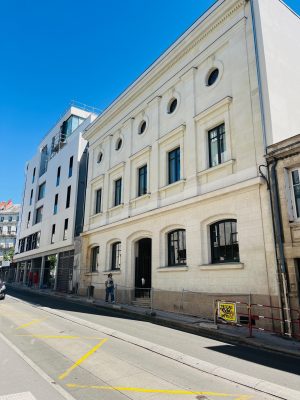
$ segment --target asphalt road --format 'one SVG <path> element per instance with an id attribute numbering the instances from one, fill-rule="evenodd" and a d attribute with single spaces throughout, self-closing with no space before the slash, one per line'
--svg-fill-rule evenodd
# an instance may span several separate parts
<path id="1" fill-rule="evenodd" d="M 56 298 L 10 289 L 11 297 L 0 303 L 0 331 L 5 338 L 49 377 L 48 390 L 44 388 L 45 382 L 33 384 L 34 379 L 18 379 L 17 375 L 25 377 L 30 375 L 28 363 L 24 364 L 21 356 L 5 356 L 6 360 L 18 359 L 0 365 L 1 383 L 3 376 L 7 377 L 0 386 L 0 395 L 29 391 L 39 400 L 56 400 L 52 393 L 54 385 L 59 386 L 77 400 L 160 399 L 210 399 L 225 398 L 237 400 L 255 399 L 259 400 L 274 398 L 231 382 L 197 370 L 156 353 L 99 332 L 85 325 L 84 321 L 89 321 L 168 348 L 229 369 L 285 386 L 300 391 L 299 361 L 294 358 L 257 350 L 243 346 L 236 346 L 167 328 L 136 319 L 124 318 L 121 312 L 113 310 L 104 310 L 87 305 L 80 305 Z M 64 312 L 67 318 L 62 318 L 56 314 L 57 310 Z M 16 376 L 15 385 L 12 384 L 11 376 Z M 4 345 L 0 340 L 0 355 Z M 75 321 L 74 317 L 81 318 L 81 322 Z"/>

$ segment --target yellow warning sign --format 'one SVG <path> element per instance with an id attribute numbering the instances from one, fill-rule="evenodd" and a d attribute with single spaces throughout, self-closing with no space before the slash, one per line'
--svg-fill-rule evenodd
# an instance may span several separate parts
<path id="1" fill-rule="evenodd" d="M 236 305 L 236 303 L 224 302 L 219 301 L 218 304 L 218 318 L 220 318 L 228 322 L 237 322 Z"/>

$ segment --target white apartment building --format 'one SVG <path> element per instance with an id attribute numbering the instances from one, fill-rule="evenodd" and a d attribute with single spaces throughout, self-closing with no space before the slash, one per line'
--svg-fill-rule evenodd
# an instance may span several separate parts
<path id="1" fill-rule="evenodd" d="M 0 201 L 0 278 L 5 279 L 7 278 L 8 272 L 10 266 L 10 262 L 12 258 L 12 250 L 14 249 L 16 241 L 17 229 L 19 218 L 20 204 L 15 204 L 11 201 Z"/>
<path id="2" fill-rule="evenodd" d="M 80 246 L 75 249 L 76 241 L 82 231 L 87 167 L 87 142 L 82 137 L 82 133 L 95 118 L 96 114 L 77 107 L 72 106 L 46 135 L 41 142 L 33 158 L 27 164 L 26 171 L 25 184 L 18 237 L 14 260 L 17 264 L 16 281 L 38 287 L 49 287 L 64 291 L 75 290 L 79 278 L 76 274 L 77 259 Z"/>
<path id="3" fill-rule="evenodd" d="M 127 302 L 152 293 L 153 306 L 166 310 L 213 315 L 213 299 L 223 298 L 277 305 L 279 290 L 269 194 L 265 181 L 260 175 L 259 166 L 265 163 L 266 147 L 300 130 L 299 95 L 300 76 L 293 72 L 300 60 L 300 29 L 299 18 L 280 0 L 219 0 L 90 125 L 83 137 L 89 142 L 89 163 L 81 269 L 80 292 L 85 295 L 88 287 L 92 288 L 95 297 L 104 297 L 104 283 L 107 273 L 111 272 L 116 283 L 118 300 Z"/>

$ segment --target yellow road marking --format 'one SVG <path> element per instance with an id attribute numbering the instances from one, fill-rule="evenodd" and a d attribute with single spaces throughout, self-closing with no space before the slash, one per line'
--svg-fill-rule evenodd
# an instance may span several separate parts
<path id="1" fill-rule="evenodd" d="M 81 338 L 88 339 L 92 339 L 101 340 L 101 338 L 95 337 L 81 336 L 63 335 L 47 335 L 35 334 L 37 335 L 31 334 L 24 334 L 22 335 L 17 335 L 15 336 L 22 337 L 29 337 L 47 339 L 77 339 Z"/>
<path id="2" fill-rule="evenodd" d="M 84 361 L 94 353 L 96 352 L 96 350 L 100 348 L 107 340 L 106 338 L 104 339 L 103 339 L 95 346 L 89 351 L 85 354 L 79 359 L 69 368 L 62 374 L 59 377 L 60 380 L 62 380 L 65 378 L 76 368 Z"/>
<path id="3" fill-rule="evenodd" d="M 17 330 L 22 329 L 26 327 L 30 326 L 34 324 L 36 324 L 43 321 L 47 319 L 48 317 L 40 319 L 35 319 L 31 321 L 28 323 L 23 324 L 20 326 L 15 329 Z"/>
<path id="4" fill-rule="evenodd" d="M 103 390 L 120 391 L 126 391 L 142 393 L 159 393 L 163 394 L 186 395 L 203 395 L 219 397 L 233 397 L 237 399 L 246 400 L 251 399 L 249 398 L 253 396 L 235 394 L 231 394 L 212 392 L 197 391 L 181 390 L 174 390 L 154 389 L 123 387 L 101 386 L 93 385 L 68 384 L 66 386 L 70 388 L 91 389 Z"/>

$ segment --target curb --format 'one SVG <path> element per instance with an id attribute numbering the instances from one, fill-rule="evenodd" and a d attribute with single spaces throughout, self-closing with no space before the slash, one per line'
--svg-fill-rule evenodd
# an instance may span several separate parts
<path id="1" fill-rule="evenodd" d="M 158 325 L 167 327 L 209 338 L 225 341 L 231 344 L 239 344 L 254 348 L 268 351 L 290 356 L 297 358 L 300 358 L 300 342 L 299 345 L 299 351 L 297 351 L 263 343 L 254 342 L 249 338 L 239 336 L 213 329 L 203 327 L 195 326 L 185 322 L 178 321 L 168 318 L 155 315 L 155 316 L 150 315 L 149 310 L 143 311 L 136 310 L 136 311 L 127 309 L 125 305 L 119 305 L 99 304 L 90 301 L 86 298 L 81 298 L 53 293 L 46 293 L 41 290 L 36 291 L 31 289 L 12 285 L 12 287 L 20 291 L 34 293 L 45 297 L 50 296 L 54 298 L 59 298 L 71 303 L 83 305 L 89 307 L 93 307 L 105 310 L 110 310 L 131 317 L 139 317 L 140 320 L 151 322 Z"/>
<path id="2" fill-rule="evenodd" d="M 216 365 L 184 354 L 175 350 L 140 339 L 106 327 L 68 314 L 57 310 L 54 311 L 47 307 L 43 307 L 39 306 L 38 308 L 48 313 L 87 327 L 115 338 L 142 348 L 198 370 L 246 387 L 263 393 L 287 400 L 299 400 L 300 396 L 300 391 L 293 390 L 270 382 L 252 377 L 244 374 L 238 373 L 232 370 L 222 367 Z"/>

